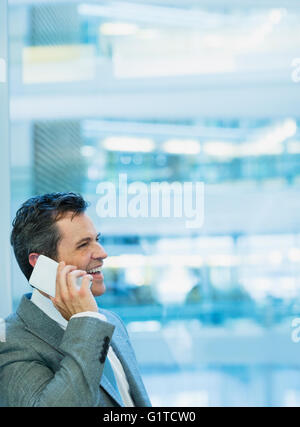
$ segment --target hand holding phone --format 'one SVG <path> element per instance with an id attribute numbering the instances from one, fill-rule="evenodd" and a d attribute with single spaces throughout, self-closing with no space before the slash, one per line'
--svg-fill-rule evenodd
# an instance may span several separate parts
<path id="1" fill-rule="evenodd" d="M 34 287 L 44 292 L 53 297 L 55 297 L 56 289 L 56 279 L 58 266 L 59 264 L 52 259 L 43 255 L 39 255 L 39 256 L 35 265 L 32 273 L 29 279 L 29 283 Z M 82 277 L 78 277 L 76 280 L 78 288 L 82 283 Z M 90 288 L 92 283 L 92 279 L 90 282 Z"/>
<path id="2" fill-rule="evenodd" d="M 90 311 L 99 312 L 96 301 L 90 290 L 92 282 L 92 276 L 88 275 L 85 271 L 77 270 L 75 266 L 67 265 L 63 262 L 58 263 L 50 258 L 40 255 L 36 263 L 29 280 L 30 284 L 40 290 L 48 294 L 53 304 L 65 319 L 68 320 L 75 314 Z"/>

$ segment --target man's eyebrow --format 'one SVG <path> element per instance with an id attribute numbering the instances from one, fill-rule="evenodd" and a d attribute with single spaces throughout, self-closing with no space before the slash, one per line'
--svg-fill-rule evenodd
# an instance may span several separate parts
<path id="1" fill-rule="evenodd" d="M 81 239 L 77 242 L 76 241 L 76 246 L 78 246 L 83 243 L 86 242 L 90 241 L 93 239 L 89 236 L 87 237 L 85 237 Z M 101 234 L 102 233 L 97 233 L 96 238 L 97 241 L 100 238 Z"/>

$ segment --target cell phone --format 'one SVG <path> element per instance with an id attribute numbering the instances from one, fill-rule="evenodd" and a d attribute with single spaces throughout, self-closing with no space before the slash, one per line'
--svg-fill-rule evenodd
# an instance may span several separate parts
<path id="1" fill-rule="evenodd" d="M 43 255 L 39 255 L 39 256 L 29 279 L 29 283 L 34 287 L 44 292 L 53 297 L 55 297 L 56 287 L 56 278 L 58 263 L 52 259 L 48 257 Z M 82 282 L 83 276 L 76 279 L 77 286 L 80 287 Z M 92 283 L 92 279 L 90 282 L 90 288 Z"/>

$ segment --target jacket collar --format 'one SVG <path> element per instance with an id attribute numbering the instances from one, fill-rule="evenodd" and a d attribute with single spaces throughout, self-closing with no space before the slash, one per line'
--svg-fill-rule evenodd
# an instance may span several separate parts
<path id="1" fill-rule="evenodd" d="M 59 348 L 62 339 L 64 334 L 64 330 L 52 319 L 48 316 L 30 300 L 32 294 L 28 293 L 23 296 L 19 305 L 16 312 L 19 317 L 23 320 L 26 326 L 26 329 L 43 340 L 56 349 L 59 353 L 64 354 Z"/>
<path id="2" fill-rule="evenodd" d="M 68 324 L 68 322 L 60 313 L 53 304 L 50 298 L 49 298 L 42 294 L 36 289 L 34 289 L 30 300 L 41 310 L 49 317 L 65 330 Z"/>

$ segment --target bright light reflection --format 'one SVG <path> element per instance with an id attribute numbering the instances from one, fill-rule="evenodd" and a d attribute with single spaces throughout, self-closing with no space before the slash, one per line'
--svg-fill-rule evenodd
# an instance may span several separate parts
<path id="1" fill-rule="evenodd" d="M 300 249 L 298 248 L 291 248 L 288 253 L 288 257 L 291 262 L 296 262 L 294 263 L 300 262 Z"/>
<path id="2" fill-rule="evenodd" d="M 290 298 L 295 298 L 298 293 L 295 277 L 285 276 L 283 277 L 277 277 L 275 281 L 271 278 L 267 277 L 245 278 L 243 282 L 243 286 L 253 299 L 258 300 L 262 300 L 269 296 L 285 299 Z"/>
<path id="3" fill-rule="evenodd" d="M 80 150 L 82 155 L 85 157 L 90 157 L 94 155 L 95 153 L 95 148 L 91 146 L 85 145 L 83 146 L 82 146 Z"/>
<path id="4" fill-rule="evenodd" d="M 127 329 L 132 333 L 139 332 L 156 332 L 161 330 L 161 323 L 157 321 L 144 321 L 140 322 L 136 321 L 137 322 L 131 322 L 127 325 Z"/>
<path id="5" fill-rule="evenodd" d="M 198 154 L 200 151 L 200 145 L 198 141 L 194 140 L 181 140 L 173 139 L 166 141 L 163 145 L 163 150 L 168 153 L 173 154 Z"/>
<path id="6" fill-rule="evenodd" d="M 100 25 L 100 31 L 102 35 L 111 36 L 123 36 L 136 34 L 138 30 L 138 26 L 133 24 L 122 22 L 107 22 Z"/>
<path id="7" fill-rule="evenodd" d="M 283 258 L 282 254 L 278 251 L 273 251 L 269 254 L 268 258 L 270 263 L 274 265 L 278 265 L 282 263 Z"/>
<path id="8" fill-rule="evenodd" d="M 300 141 L 289 141 L 287 144 L 287 152 L 291 154 L 300 154 Z"/>
<path id="9" fill-rule="evenodd" d="M 225 158 L 243 157 L 265 155 L 277 155 L 282 154 L 284 150 L 284 146 L 282 143 L 287 139 L 295 135 L 297 131 L 297 125 L 295 120 L 288 118 L 283 123 L 272 128 L 263 133 L 251 142 L 235 143 L 220 141 L 215 141 L 205 142 L 203 145 L 203 152 L 210 156 Z M 288 144 L 288 149 L 296 151 L 300 148 L 294 142 L 294 145 Z"/>
<path id="10" fill-rule="evenodd" d="M 127 137 L 123 137 L 108 137 L 104 139 L 102 144 L 104 148 L 110 151 L 136 152 L 150 152 L 154 150 L 154 144 L 153 140 L 148 138 Z"/>
<path id="11" fill-rule="evenodd" d="M 203 152 L 208 155 L 212 156 L 223 157 L 234 157 L 237 155 L 238 151 L 238 147 L 234 144 L 225 142 L 217 141 L 210 141 L 212 142 L 205 143 L 203 146 Z"/>
<path id="12" fill-rule="evenodd" d="M 182 304 L 184 301 L 188 292 L 190 291 L 194 284 L 194 280 L 187 270 L 182 267 L 176 266 L 172 266 L 168 271 L 164 273 L 162 277 L 156 285 L 156 291 L 158 299 L 161 303 Z"/>
<path id="13" fill-rule="evenodd" d="M 163 254 L 159 254 L 146 256 L 137 254 L 129 254 L 117 256 L 110 256 L 105 262 L 105 267 L 116 268 L 124 268 L 152 266 L 179 265 L 179 266 L 200 268 L 204 264 L 203 257 L 197 254 L 168 255 L 164 253 Z"/>

